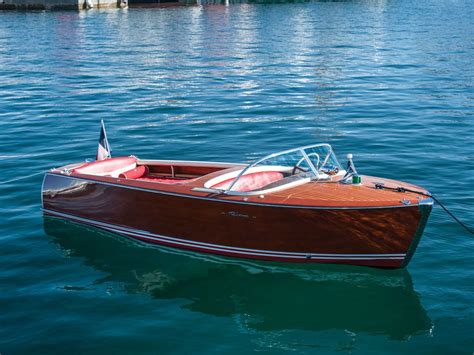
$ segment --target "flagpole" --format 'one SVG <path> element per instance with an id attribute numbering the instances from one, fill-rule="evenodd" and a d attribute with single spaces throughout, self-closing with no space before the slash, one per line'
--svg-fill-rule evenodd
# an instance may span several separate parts
<path id="1" fill-rule="evenodd" d="M 111 156 L 111 149 L 110 145 L 108 141 L 107 133 L 105 127 L 104 121 L 102 118 L 101 121 L 102 128 L 104 132 L 105 141 L 107 142 L 108 150 Z"/>

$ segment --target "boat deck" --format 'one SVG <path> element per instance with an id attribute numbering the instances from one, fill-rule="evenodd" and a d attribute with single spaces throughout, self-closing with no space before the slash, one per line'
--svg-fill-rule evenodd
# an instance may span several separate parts
<path id="1" fill-rule="evenodd" d="M 133 157 L 115 158 L 99 164 L 106 165 L 110 169 L 114 169 L 115 173 L 97 175 L 97 162 L 69 166 L 53 170 L 50 172 L 115 185 L 121 185 L 128 188 L 152 190 L 161 193 L 175 194 L 199 198 L 255 204 L 268 204 L 294 206 L 345 208 L 367 207 L 371 208 L 392 207 L 400 207 L 417 204 L 427 197 L 411 192 L 400 192 L 384 189 L 377 189 L 374 184 L 381 184 L 387 187 L 395 188 L 400 187 L 427 193 L 425 189 L 417 186 L 399 181 L 369 176 L 362 176 L 362 184 L 358 185 L 338 183 L 342 176 L 334 176 L 329 180 L 312 181 L 296 186 L 286 188 L 278 191 L 264 190 L 260 193 L 245 194 L 245 192 L 238 194 L 226 194 L 204 189 L 210 180 L 238 172 L 244 165 L 240 164 L 175 161 L 140 161 Z M 117 166 L 123 167 L 124 163 L 129 164 L 126 168 L 117 170 Z M 140 169 L 139 175 L 133 176 Z"/>
<path id="2" fill-rule="evenodd" d="M 345 206 L 349 207 L 364 206 L 394 206 L 406 204 L 416 204 L 425 197 L 418 194 L 407 192 L 402 193 L 389 190 L 375 188 L 375 184 L 382 183 L 387 187 L 402 187 L 411 189 L 426 193 L 428 192 L 420 187 L 398 181 L 368 176 L 362 176 L 362 185 L 342 184 L 335 182 L 313 182 L 284 191 L 280 191 L 270 194 L 275 198 L 279 198 L 285 201 L 290 200 L 298 205 L 297 201 L 302 201 L 302 204 L 307 204 L 309 200 L 316 205 L 327 206 Z"/>

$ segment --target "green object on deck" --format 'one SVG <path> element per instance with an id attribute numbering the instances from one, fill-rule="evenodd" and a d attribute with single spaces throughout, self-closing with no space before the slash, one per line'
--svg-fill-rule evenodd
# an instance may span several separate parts
<path id="1" fill-rule="evenodd" d="M 352 183 L 355 184 L 360 184 L 361 182 L 361 176 L 357 175 L 353 175 L 352 179 Z"/>

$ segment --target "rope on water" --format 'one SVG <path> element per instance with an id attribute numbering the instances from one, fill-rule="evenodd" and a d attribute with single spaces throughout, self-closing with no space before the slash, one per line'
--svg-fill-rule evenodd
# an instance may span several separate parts
<path id="1" fill-rule="evenodd" d="M 434 195 L 427 193 L 402 187 L 387 187 L 382 184 L 375 184 L 375 188 L 378 189 L 383 189 L 390 190 L 403 193 L 404 192 L 409 192 L 414 193 L 431 198 L 440 205 L 445 212 L 455 221 L 459 224 L 469 233 L 474 235 L 474 230 L 463 222 L 458 218 L 444 206 L 444 204 L 437 198 Z"/>
<path id="2" fill-rule="evenodd" d="M 30 178 L 38 175 L 46 173 L 43 171 L 40 172 L 36 173 L 30 175 L 24 176 L 17 178 L 5 181 L 0 182 L 0 185 L 2 185 L 17 181 Z"/>

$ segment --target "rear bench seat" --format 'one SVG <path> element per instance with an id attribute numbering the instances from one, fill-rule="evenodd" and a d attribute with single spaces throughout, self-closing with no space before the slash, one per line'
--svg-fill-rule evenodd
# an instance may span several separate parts
<path id="1" fill-rule="evenodd" d="M 73 173 L 93 175 L 102 176 L 110 176 L 118 178 L 120 174 L 122 174 L 134 169 L 137 167 L 136 161 L 137 161 L 135 157 L 119 157 L 117 158 L 113 158 L 97 161 L 86 163 L 72 171 Z"/>
<path id="2" fill-rule="evenodd" d="M 77 168 L 72 171 L 74 173 L 101 176 L 109 176 L 117 178 L 133 179 L 158 183 L 173 184 L 177 184 L 191 181 L 195 179 L 180 179 L 161 177 L 148 176 L 149 168 L 143 165 L 137 166 L 137 159 L 134 157 L 119 157 L 117 158 L 113 158 L 86 163 Z"/>

